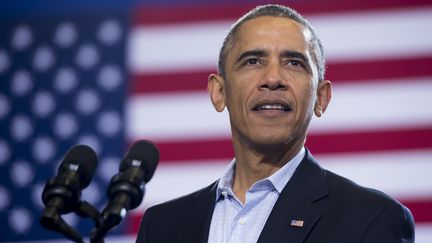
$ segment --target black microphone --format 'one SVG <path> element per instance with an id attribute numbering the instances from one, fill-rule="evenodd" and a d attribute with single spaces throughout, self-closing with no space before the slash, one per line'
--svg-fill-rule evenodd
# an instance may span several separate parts
<path id="1" fill-rule="evenodd" d="M 119 173 L 112 178 L 107 191 L 109 202 L 103 211 L 101 219 L 99 222 L 99 227 L 92 231 L 91 242 L 103 242 L 102 238 L 110 229 L 119 224 L 126 215 L 126 212 L 139 206 L 142 201 L 145 191 L 144 186 L 152 177 L 158 164 L 159 156 L 158 150 L 154 144 L 149 141 L 142 140 L 133 144 L 120 164 L 119 169 Z"/>
<path id="2" fill-rule="evenodd" d="M 97 165 L 97 155 L 91 148 L 85 145 L 76 145 L 69 150 L 66 154 L 58 169 L 58 175 L 50 179 L 46 184 L 42 193 L 42 198 L 43 202 L 46 207 L 40 219 L 41 225 L 50 230 L 57 231 L 78 242 L 82 242 L 81 236 L 68 225 L 63 220 L 59 215 L 74 212 L 81 211 L 82 207 L 86 208 L 89 205 L 84 205 L 81 201 L 81 191 L 88 186 Z"/>

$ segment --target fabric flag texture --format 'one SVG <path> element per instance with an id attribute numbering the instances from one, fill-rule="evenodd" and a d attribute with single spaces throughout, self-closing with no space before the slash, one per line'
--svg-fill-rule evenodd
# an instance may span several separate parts
<path id="1" fill-rule="evenodd" d="M 191 192 L 209 184 L 218 178 L 233 156 L 227 112 L 218 113 L 213 109 L 206 91 L 207 76 L 216 70 L 218 52 L 224 36 L 235 19 L 257 4 L 243 2 L 215 1 L 193 4 L 189 1 L 165 0 L 135 4 L 122 14 L 87 11 L 89 14 L 41 16 L 16 20 L 1 21 L 0 50 L 0 222 L 0 241 L 30 241 L 46 242 L 50 238 L 58 237 L 51 242 L 59 242 L 60 235 L 48 232 L 38 225 L 38 215 L 42 207 L 40 196 L 45 181 L 56 174 L 58 163 L 68 148 L 79 143 L 90 144 L 99 154 L 99 166 L 91 184 L 83 193 L 83 198 L 102 209 L 106 202 L 104 196 L 109 179 L 118 171 L 117 167 L 126 148 L 137 139 L 153 140 L 160 149 L 161 159 L 153 178 L 146 187 L 146 194 L 140 207 L 132 212 L 106 242 L 134 242 L 141 217 L 150 206 Z M 379 189 L 399 200 L 412 210 L 416 223 L 416 242 L 427 243 L 432 237 L 432 70 L 432 2 L 424 0 L 373 1 L 310 0 L 306 1 L 275 1 L 290 5 L 308 18 L 322 39 L 328 61 L 326 78 L 332 81 L 334 93 L 328 110 L 321 119 L 313 119 L 306 145 L 323 166 L 362 185 Z M 69 222 L 86 234 L 92 226 L 91 222 L 67 215 Z M 300 219 L 290 223 L 300 227 Z"/>

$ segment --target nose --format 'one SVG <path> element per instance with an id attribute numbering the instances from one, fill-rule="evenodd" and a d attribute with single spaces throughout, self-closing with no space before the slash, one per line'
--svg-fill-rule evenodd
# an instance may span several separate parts
<path id="1" fill-rule="evenodd" d="M 278 64 L 274 63 L 275 64 L 269 64 L 267 65 L 265 70 L 264 71 L 263 76 L 258 86 L 259 90 L 286 90 L 287 88 L 286 82 L 283 76 L 282 71 Z"/>

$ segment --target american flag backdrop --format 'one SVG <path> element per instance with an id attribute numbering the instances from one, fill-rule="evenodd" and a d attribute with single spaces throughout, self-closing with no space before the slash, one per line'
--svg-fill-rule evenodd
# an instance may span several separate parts
<path id="1" fill-rule="evenodd" d="M 62 237 L 38 226 L 38 218 L 43 207 L 40 197 L 45 182 L 55 174 L 61 158 L 70 147 L 79 143 L 89 144 L 99 155 L 99 164 L 91 185 L 83 191 L 83 198 L 100 209 L 106 204 L 105 192 L 109 179 L 118 171 L 117 167 L 127 147 L 137 139 L 150 139 L 158 145 L 161 155 L 160 163 L 153 178 L 147 185 L 144 200 L 140 207 L 132 211 L 116 231 L 110 234 L 107 242 L 133 242 L 143 213 L 150 206 L 186 194 L 209 184 L 218 178 L 233 156 L 227 112 L 217 113 L 212 107 L 206 91 L 207 76 L 216 70 L 217 55 L 225 33 L 236 18 L 263 1 L 194 1 L 188 0 L 136 1 L 123 2 L 111 0 L 106 4 L 102 1 L 84 1 L 46 10 L 40 6 L 13 9 L 21 14 L 7 14 L 7 7 L 0 11 L 5 13 L 0 20 L 0 242 L 18 241 L 59 242 Z M 313 120 L 306 145 L 325 167 L 363 185 L 379 189 L 395 197 L 412 210 L 416 223 L 416 243 L 432 243 L 432 0 L 373 0 L 354 1 L 334 0 L 272 1 L 287 4 L 306 16 L 315 27 L 323 42 L 328 61 L 327 78 L 332 81 L 334 93 L 330 106 L 323 118 Z M 67 221 L 86 236 L 92 227 L 91 222 L 72 215 L 66 215 Z"/>
<path id="2" fill-rule="evenodd" d="M 118 165 L 127 143 L 125 136 L 125 111 L 127 82 L 126 59 L 126 46 L 128 27 L 128 16 L 125 11 L 107 13 L 84 13 L 53 15 L 33 15 L 17 18 L 3 19 L 0 23 L 1 34 L 0 39 L 0 163 L 0 207 L 1 241 L 24 240 L 51 238 L 60 236 L 42 229 L 38 222 L 43 206 L 41 195 L 46 181 L 57 174 L 57 168 L 67 150 L 75 144 L 88 144 L 99 154 L 99 166 L 91 184 L 84 192 L 84 199 L 99 209 L 106 204 L 105 190 L 110 179 L 118 170 Z M 93 226 L 90 220 L 81 220 L 74 214 L 65 215 L 68 222 L 82 232 L 88 233 Z"/>

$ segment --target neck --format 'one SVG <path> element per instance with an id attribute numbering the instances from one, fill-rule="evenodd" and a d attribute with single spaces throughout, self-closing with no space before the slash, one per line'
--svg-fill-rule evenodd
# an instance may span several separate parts
<path id="1" fill-rule="evenodd" d="M 235 195 L 244 203 L 245 201 L 246 193 L 255 182 L 268 177 L 274 173 L 282 167 L 298 153 L 304 145 L 304 140 L 288 146 L 276 146 L 273 148 L 269 146 L 265 148 L 257 148 L 253 149 L 249 148 L 244 148 L 244 144 L 236 143 L 234 140 L 234 145 L 236 161 L 236 166 L 232 188 Z"/>

